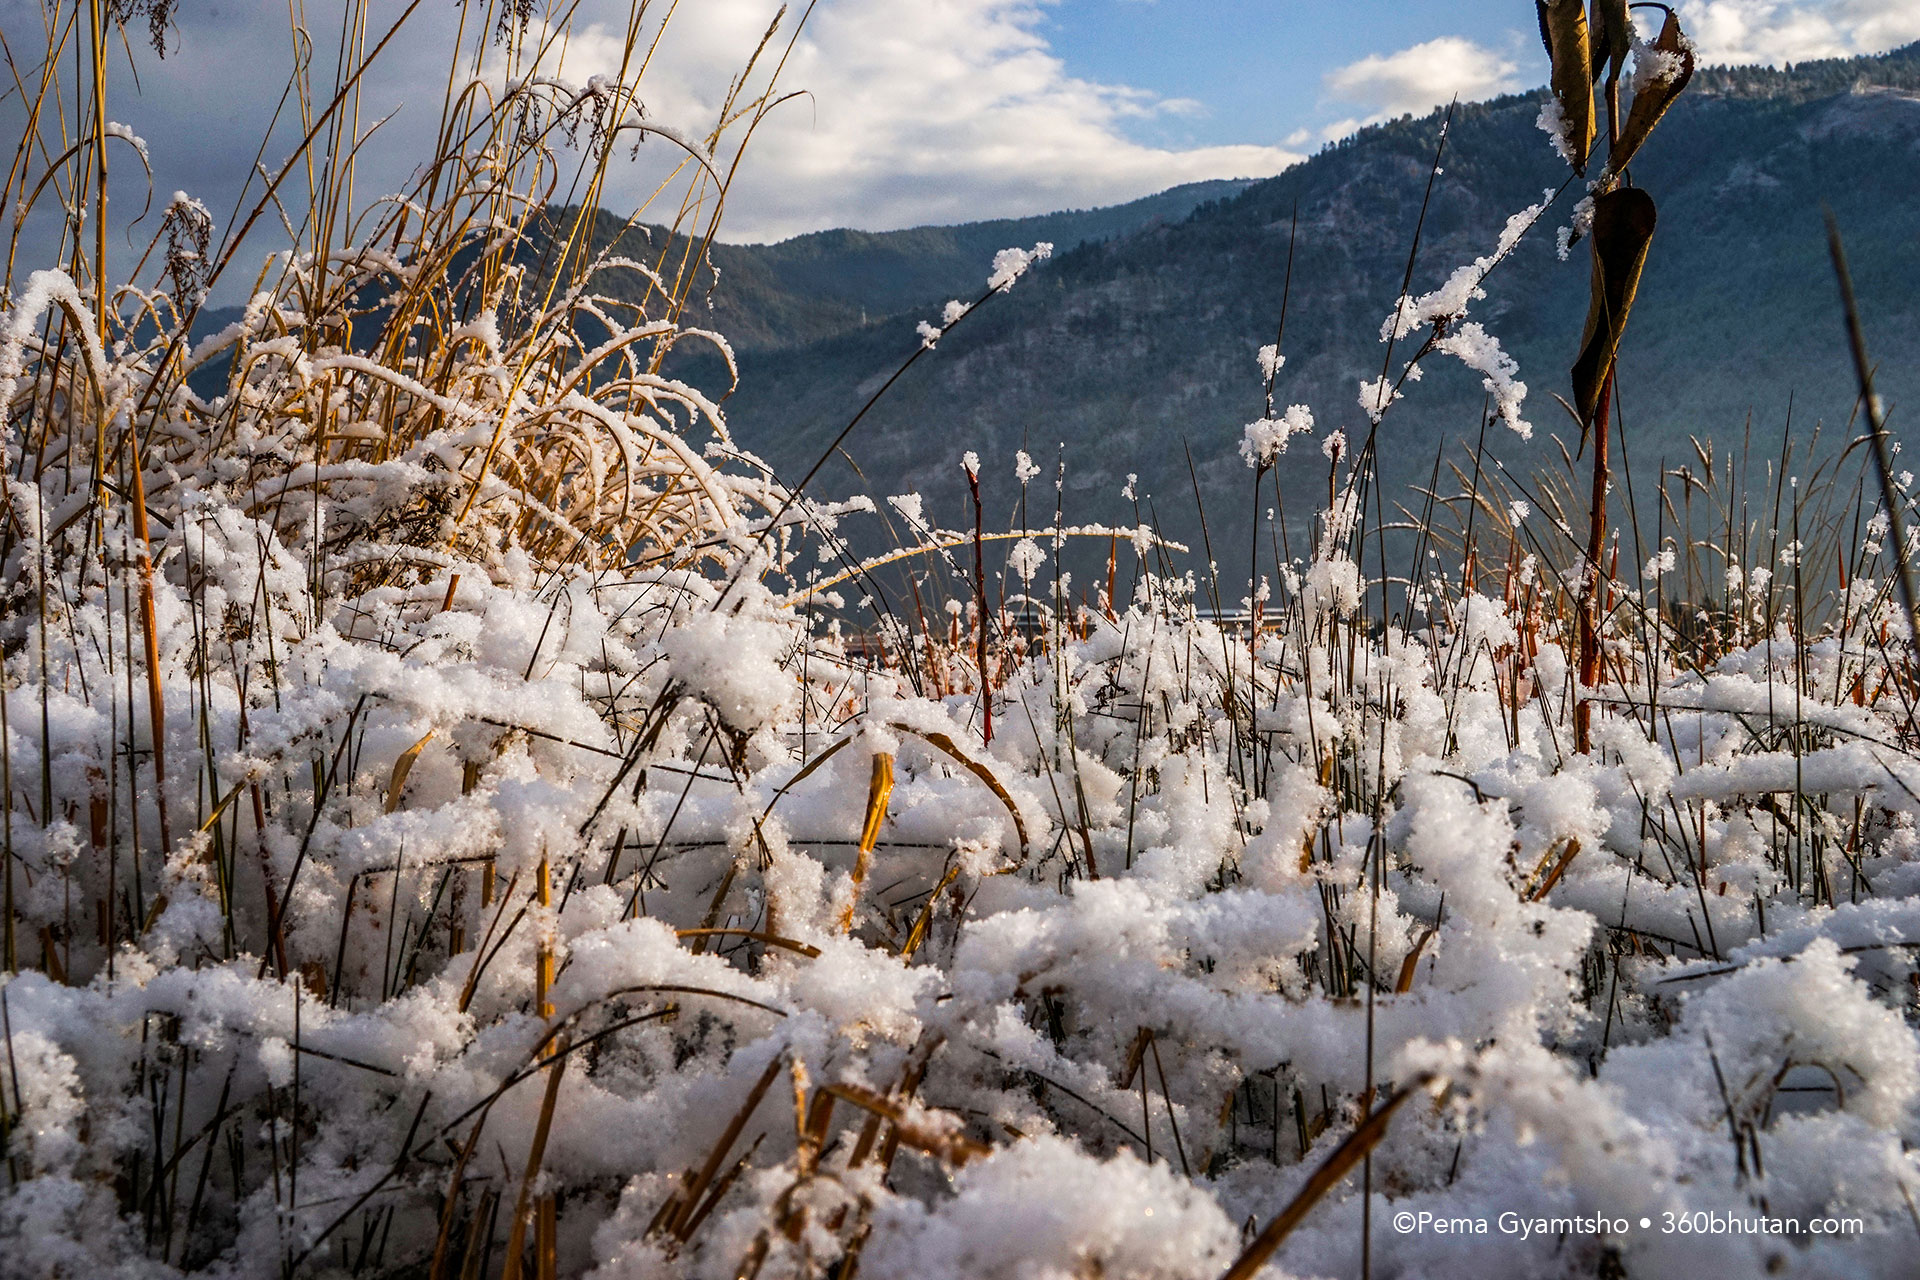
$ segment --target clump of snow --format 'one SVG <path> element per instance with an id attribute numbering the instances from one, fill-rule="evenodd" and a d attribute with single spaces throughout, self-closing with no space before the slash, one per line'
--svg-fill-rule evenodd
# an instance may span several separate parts
<path id="1" fill-rule="evenodd" d="M 1522 439 L 1531 438 L 1532 426 L 1519 415 L 1527 390 L 1526 384 L 1518 379 L 1518 364 L 1504 350 L 1497 339 L 1476 322 L 1465 322 L 1434 341 L 1433 350 L 1455 356 L 1470 368 L 1484 374 L 1483 385 L 1492 397 L 1499 417 Z"/>
<path id="2" fill-rule="evenodd" d="M 1576 161 L 1578 154 L 1571 136 L 1571 129 L 1558 99 L 1549 94 L 1544 100 L 1536 119 L 1536 127 L 1546 134 L 1555 152 L 1562 160 L 1570 165 Z"/>
<path id="3" fill-rule="evenodd" d="M 1284 365 L 1285 359 L 1276 345 L 1268 344 L 1260 347 L 1257 353 L 1257 359 L 1263 381 L 1270 384 Z"/>
<path id="4" fill-rule="evenodd" d="M 1518 365 L 1482 325 L 1465 319 L 1470 304 L 1487 297 L 1483 284 L 1489 274 L 1506 258 L 1551 204 L 1555 194 L 1549 189 L 1537 203 L 1508 217 L 1492 252 L 1456 269 L 1437 289 L 1417 297 L 1403 295 L 1381 327 L 1381 342 L 1396 342 L 1428 326 L 1432 331 L 1426 345 L 1406 366 L 1399 381 L 1383 377 L 1360 385 L 1360 405 L 1376 426 L 1390 404 L 1401 397 L 1400 380 L 1419 380 L 1419 359 L 1429 351 L 1453 356 L 1483 375 L 1483 384 L 1493 397 L 1499 418 L 1524 439 L 1531 436 L 1532 426 L 1519 415 L 1528 388 L 1517 377 Z"/>
<path id="5" fill-rule="evenodd" d="M 995 255 L 987 285 L 990 290 L 1003 291 L 1008 289 L 1035 264 L 1051 257 L 1054 247 L 1051 242 L 1042 241 L 1037 243 L 1030 249 L 1012 247 L 999 250 Z"/>
<path id="6" fill-rule="evenodd" d="M 1021 579 L 1022 583 L 1030 586 L 1035 575 L 1046 562 L 1045 552 L 1029 537 L 1020 539 L 1009 556 L 1009 565 Z"/>
<path id="7" fill-rule="evenodd" d="M 1311 433 L 1314 429 L 1314 420 L 1310 410 L 1305 405 L 1291 405 L 1280 418 L 1263 418 L 1247 425 L 1243 433 L 1239 451 L 1249 467 L 1262 468 L 1272 465 L 1276 458 L 1285 451 L 1288 440 L 1294 435 Z"/>
<path id="8" fill-rule="evenodd" d="M 956 300 L 949 300 L 945 305 L 940 321 L 936 324 L 925 320 L 919 321 L 916 326 L 916 332 L 921 339 L 924 348 L 933 349 L 945 332 L 965 316 L 969 308 L 964 304 Z"/>
<path id="9" fill-rule="evenodd" d="M 1372 424 L 1378 425 L 1388 407 L 1403 396 L 1385 375 L 1377 379 L 1360 382 L 1359 387 L 1358 403 Z"/>
<path id="10" fill-rule="evenodd" d="M 784 663 L 795 642 L 789 628 L 755 617 L 704 612 L 667 632 L 660 644 L 674 678 L 685 686 L 689 692 L 709 702 L 728 725 L 747 730 L 776 725 L 797 706 L 798 690 Z"/>
<path id="11" fill-rule="evenodd" d="M 1594 197 L 1589 193 L 1577 202 L 1572 212 L 1570 224 L 1560 227 L 1556 234 L 1557 257 L 1563 262 L 1569 260 L 1572 244 L 1591 233 L 1594 208 Z"/>
<path id="12" fill-rule="evenodd" d="M 1105 1161 L 1091 1158 L 1070 1141 L 1044 1135 L 959 1172 L 951 1199 L 931 1207 L 897 1201 L 877 1217 L 862 1263 L 879 1274 L 928 1276 L 929 1280 L 1055 1280 L 1084 1273 L 1133 1280 L 1178 1280 L 1224 1270 L 1237 1251 L 1238 1233 L 1212 1198 L 1162 1164 L 1148 1164 L 1125 1151 Z"/>

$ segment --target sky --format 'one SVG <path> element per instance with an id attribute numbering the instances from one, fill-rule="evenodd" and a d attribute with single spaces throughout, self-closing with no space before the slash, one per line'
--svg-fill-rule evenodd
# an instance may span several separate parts
<path id="1" fill-rule="evenodd" d="M 1270 176 L 1366 122 L 1538 85 L 1547 72 L 1528 0 L 817 0 L 780 76 L 783 88 L 803 91 L 761 124 L 729 199 L 722 238 L 760 242 L 839 225 L 878 230 L 1113 204 L 1195 179 Z M 185 189 L 224 215 L 249 174 L 290 65 L 287 9 L 275 0 L 176 0 L 165 59 L 134 43 L 133 69 L 116 74 L 109 112 L 146 140 L 157 194 Z M 1920 0 L 1681 0 L 1679 12 L 1707 62 L 1774 63 L 1885 50 L 1920 38 Z M 698 136 L 709 128 L 725 88 L 779 8 L 778 0 L 682 0 L 639 89 L 650 120 Z M 366 126 L 390 113 L 362 150 L 362 187 L 400 190 L 432 137 L 459 9 L 447 0 L 425 0 L 368 76 Z M 561 76 L 576 81 L 615 69 L 628 0 L 581 0 Z M 654 185 L 673 148 L 655 140 L 615 166 L 606 204 L 633 208 Z M 0 31 L 17 58 L 39 43 L 44 0 L 0 0 Z M 303 0 L 318 59 L 332 60 L 342 0 Z M 376 34 L 404 8 L 400 0 L 372 0 Z M 272 168 L 292 137 L 284 122 L 262 158 Z M 0 103 L 0 122 L 17 123 L 19 98 Z M 783 43 L 804 3 L 789 10 Z"/>

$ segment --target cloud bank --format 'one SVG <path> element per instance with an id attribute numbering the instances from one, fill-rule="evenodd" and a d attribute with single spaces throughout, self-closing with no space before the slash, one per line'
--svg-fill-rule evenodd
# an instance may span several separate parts
<path id="1" fill-rule="evenodd" d="M 1465 103 L 1520 89 L 1517 63 L 1470 40 L 1449 35 L 1422 43 L 1389 55 L 1371 55 L 1329 73 L 1324 81 L 1328 95 L 1340 101 L 1366 104 L 1374 109 L 1369 121 L 1409 113 L 1425 113 L 1456 98 Z"/>
<path id="2" fill-rule="evenodd" d="M 1278 145 L 1150 146 L 1129 137 L 1129 126 L 1158 115 L 1193 112 L 1199 104 L 1072 75 L 1042 36 L 1043 8 L 1033 0 L 821 0 L 791 52 L 778 83 L 800 93 L 760 125 L 729 199 L 721 234 L 731 240 L 770 240 L 837 225 L 874 230 L 1110 204 L 1198 179 L 1271 176 L 1302 157 Z M 166 58 L 136 45 L 139 78 L 118 74 L 109 111 L 149 142 L 158 193 L 186 189 L 224 215 L 247 178 L 291 65 L 288 20 L 281 5 L 202 2 L 179 4 Z M 361 152 L 358 187 L 367 195 L 400 191 L 430 146 L 461 14 L 449 0 L 432 0 L 421 7 L 365 80 L 363 127 L 385 119 Z M 710 131 L 728 87 L 781 7 L 777 0 L 704 0 L 679 5 L 641 83 L 648 119 L 697 138 Z M 623 0 L 584 0 L 558 71 L 573 82 L 616 71 L 629 5 Z M 637 208 L 675 161 L 669 144 L 648 143 L 635 161 L 616 162 L 605 204 Z M 308 0 L 317 81 L 329 81 L 342 0 Z M 37 35 L 41 16 L 34 0 L 0 0 L 6 31 Z M 300 133 L 290 107 L 262 158 L 269 168 L 280 162 Z M 395 0 L 373 0 L 373 37 L 405 7 Z M 0 126 L 17 122 L 18 100 L 0 105 Z M 761 79 L 787 41 L 784 30 L 763 62 Z"/>
<path id="3" fill-rule="evenodd" d="M 1682 22 L 1706 62 L 1740 64 L 1779 64 L 1882 52 L 1920 39 L 1920 3 L 1915 0 L 1686 0 L 1677 6 Z"/>
<path id="4" fill-rule="evenodd" d="M 1184 182 L 1211 178 L 1271 175 L 1302 158 L 1286 147 L 1252 144 L 1171 149 L 1144 145 L 1128 137 L 1127 125 L 1142 117 L 1194 110 L 1194 103 L 1072 76 L 1039 34 L 1040 9 L 1025 0 L 840 0 L 818 7 L 781 80 L 810 96 L 786 104 L 760 131 L 730 205 L 731 237 L 765 239 L 836 224 L 875 228 L 1025 214 L 1126 200 Z M 765 22 L 767 4 L 723 0 L 677 16 L 651 87 L 661 113 L 710 120 L 730 57 L 738 63 L 741 28 Z"/>
<path id="5" fill-rule="evenodd" d="M 1775 65 L 1883 52 L 1920 39 L 1920 0 L 1681 0 L 1677 11 L 1704 64 Z M 1323 101 L 1358 111 L 1312 129 L 1299 129 L 1287 139 L 1297 144 L 1314 137 L 1330 141 L 1362 126 L 1407 113 L 1422 114 L 1457 97 L 1462 103 L 1512 92 L 1545 78 L 1545 61 L 1536 44 L 1523 44 L 1520 59 L 1461 36 L 1443 36 L 1388 54 L 1373 54 L 1332 70 L 1323 77 Z"/>

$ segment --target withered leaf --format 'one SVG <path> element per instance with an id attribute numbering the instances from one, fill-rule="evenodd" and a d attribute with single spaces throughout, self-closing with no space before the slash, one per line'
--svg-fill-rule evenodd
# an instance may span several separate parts
<path id="1" fill-rule="evenodd" d="M 1584 175 L 1595 135 L 1592 64 L 1587 20 L 1583 0 L 1536 0 L 1543 41 L 1552 62 L 1551 89 L 1561 115 L 1560 139 L 1574 172 Z"/>
<path id="2" fill-rule="evenodd" d="M 1590 309 L 1583 334 L 1580 353 L 1571 373 L 1576 407 L 1583 426 L 1592 424 L 1634 299 L 1656 224 L 1656 209 L 1652 198 L 1640 188 L 1619 188 L 1595 197 L 1592 231 L 1592 277 Z"/>
<path id="3" fill-rule="evenodd" d="M 1675 15 L 1669 11 L 1659 36 L 1639 57 L 1656 58 L 1659 62 L 1652 75 L 1642 81 L 1633 98 L 1619 142 L 1609 157 L 1608 168 L 1613 174 L 1622 171 L 1691 79 L 1695 68 L 1694 54 Z"/>
<path id="4" fill-rule="evenodd" d="M 1608 81 L 1617 80 L 1632 45 L 1633 34 L 1629 16 L 1628 0 L 1592 0 L 1589 18 L 1590 38 L 1590 59 L 1594 78 L 1599 78 L 1604 63 Z"/>

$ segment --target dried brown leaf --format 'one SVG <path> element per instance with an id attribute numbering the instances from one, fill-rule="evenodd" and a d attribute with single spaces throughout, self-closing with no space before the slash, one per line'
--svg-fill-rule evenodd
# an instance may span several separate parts
<path id="1" fill-rule="evenodd" d="M 1675 15 L 1669 10 L 1661 31 L 1650 47 L 1651 55 L 1659 57 L 1662 63 L 1656 72 L 1640 85 L 1632 100 L 1621 136 L 1608 161 L 1609 172 L 1616 173 L 1622 171 L 1690 81 L 1695 69 L 1694 53 Z"/>
<path id="2" fill-rule="evenodd" d="M 1593 63 L 1585 8 L 1581 0 L 1536 0 L 1542 37 L 1552 64 L 1551 89 L 1562 116 L 1562 141 L 1569 151 L 1569 161 L 1575 172 L 1584 175 L 1596 133 L 1593 90 Z"/>
<path id="3" fill-rule="evenodd" d="M 1639 188 L 1621 188 L 1596 196 L 1593 217 L 1591 302 L 1579 354 L 1572 371 L 1575 405 L 1584 427 L 1592 422 L 1632 306 L 1658 217 L 1652 197 Z"/>

